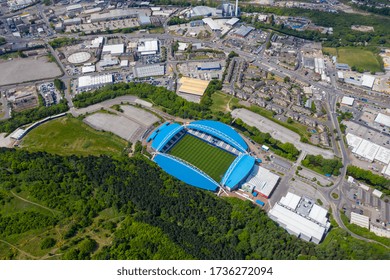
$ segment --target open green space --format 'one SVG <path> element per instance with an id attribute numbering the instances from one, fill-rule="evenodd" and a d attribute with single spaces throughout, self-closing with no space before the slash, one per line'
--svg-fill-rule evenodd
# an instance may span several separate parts
<path id="1" fill-rule="evenodd" d="M 224 174 L 234 160 L 235 156 L 223 150 L 213 146 L 193 136 L 186 134 L 168 153 L 186 161 L 195 166 L 207 174 L 212 178 L 218 182 L 221 180 Z"/>
<path id="2" fill-rule="evenodd" d="M 234 105 L 238 105 L 239 101 L 239 99 L 230 95 L 225 94 L 221 91 L 217 91 L 212 94 L 211 99 L 212 97 L 212 104 L 210 108 L 212 111 L 217 112 L 228 112 Z"/>
<path id="3" fill-rule="evenodd" d="M 382 64 L 380 56 L 375 54 L 371 51 L 367 49 L 360 48 L 354 47 L 344 47 L 336 48 L 324 47 L 322 51 L 326 54 L 329 54 L 333 56 L 337 56 L 337 61 L 340 63 L 344 63 L 348 64 L 352 68 L 353 66 L 357 70 L 361 72 L 365 71 L 378 72 L 382 71 Z"/>
<path id="4" fill-rule="evenodd" d="M 126 142 L 118 137 L 110 133 L 97 131 L 85 124 L 80 120 L 70 117 L 64 117 L 46 123 L 32 130 L 24 139 L 22 143 L 22 147 L 30 151 L 44 151 L 55 154 L 64 155 L 69 155 L 73 154 L 82 155 L 119 155 L 126 146 Z"/>

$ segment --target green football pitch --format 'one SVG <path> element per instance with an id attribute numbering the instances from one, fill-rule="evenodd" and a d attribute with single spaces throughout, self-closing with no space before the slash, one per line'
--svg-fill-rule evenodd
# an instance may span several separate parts
<path id="1" fill-rule="evenodd" d="M 187 134 L 175 145 L 173 147 L 168 153 L 181 159 L 195 166 L 207 174 L 212 178 L 218 182 L 220 182 L 223 176 L 229 167 L 236 157 L 233 155 L 221 149 L 211 145 L 193 136 Z"/>

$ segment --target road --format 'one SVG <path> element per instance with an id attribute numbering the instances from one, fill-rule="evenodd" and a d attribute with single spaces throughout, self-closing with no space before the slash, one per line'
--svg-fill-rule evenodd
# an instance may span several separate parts
<path id="1" fill-rule="evenodd" d="M 272 68 L 272 72 L 283 78 L 287 76 L 293 80 L 302 82 L 313 86 L 319 89 L 324 95 L 328 120 L 326 123 L 331 131 L 335 130 L 341 138 L 342 134 L 337 118 L 336 105 L 338 98 L 345 95 L 343 86 L 339 87 L 334 75 L 335 71 L 331 72 L 331 85 L 320 82 L 316 82 L 301 74 L 297 71 L 285 69 L 264 56 L 264 49 L 258 54 L 248 53 L 240 50 L 227 47 L 219 40 L 205 42 L 196 38 L 184 37 L 167 34 L 138 34 L 133 33 L 127 34 L 102 35 L 105 37 L 116 37 L 121 36 L 129 40 L 134 40 L 140 38 L 155 38 L 161 40 L 177 40 L 187 43 L 204 43 L 205 47 L 208 47 L 221 50 L 227 53 L 234 51 L 239 54 L 240 59 L 245 59 L 252 62 L 261 69 L 269 71 Z M 349 232 L 346 228 L 341 219 L 339 211 L 344 200 L 343 189 L 343 185 L 345 178 L 346 168 L 350 162 L 348 156 L 348 151 L 343 141 L 336 141 L 335 136 L 331 133 L 331 138 L 333 145 L 333 152 L 309 145 L 300 142 L 295 135 L 290 137 L 290 132 L 284 135 L 275 130 L 272 132 L 274 137 L 289 141 L 293 141 L 304 153 L 315 154 L 321 154 L 326 157 L 335 155 L 341 157 L 344 166 L 341 170 L 341 174 L 333 187 L 324 190 L 324 194 L 331 205 L 336 222 L 343 228 Z M 111 106 L 119 101 L 137 103 L 135 97 L 120 97 L 110 101 L 106 101 L 83 109 L 74 109 L 69 89 L 64 93 L 67 100 L 72 114 L 76 116 L 83 113 L 95 110 L 99 110 L 102 106 Z M 44 39 L 40 39 L 46 46 L 55 58 L 64 73 L 61 78 L 67 87 L 70 80 L 78 77 L 69 77 L 56 52 L 48 43 L 48 38 Z M 163 117 L 170 120 L 181 121 L 187 121 L 179 118 L 175 118 L 153 108 L 148 108 Z M 7 37 L 8 42 L 26 42 L 31 40 L 22 38 Z M 294 174 L 290 171 L 282 180 L 282 184 L 287 184 Z M 372 96 L 369 101 L 380 104 L 381 96 Z M 57 34 L 57 37 L 65 37 L 72 38 L 79 35 L 71 34 Z M 332 192 L 337 192 L 341 198 L 334 200 L 331 195 Z M 89 35 L 81 37 L 86 40 L 96 38 L 97 35 Z M 353 236 L 366 240 L 365 238 L 359 237 L 351 233 Z M 182 61 L 168 61 L 175 63 L 179 63 Z M 237 111 L 232 112 L 238 116 Z M 390 102 L 385 103 L 390 107 Z M 295 170 L 296 165 L 290 170 Z M 166 21 L 163 26 L 166 27 Z M 267 40 L 271 39 L 268 36 Z"/>

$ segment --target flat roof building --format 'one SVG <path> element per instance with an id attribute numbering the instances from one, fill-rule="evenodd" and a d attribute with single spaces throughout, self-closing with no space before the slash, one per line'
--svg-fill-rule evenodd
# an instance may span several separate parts
<path id="1" fill-rule="evenodd" d="M 179 80 L 180 87 L 179 88 L 179 92 L 201 96 L 203 95 L 210 81 L 207 81 L 193 78 L 183 77 Z"/>
<path id="2" fill-rule="evenodd" d="M 380 113 L 379 113 L 375 119 L 375 122 L 379 123 L 381 125 L 385 126 L 390 127 L 390 116 Z"/>
<path id="3" fill-rule="evenodd" d="M 158 53 L 159 51 L 159 45 L 158 40 L 154 39 L 143 39 L 145 40 L 140 40 L 138 44 L 137 50 L 140 54 L 141 56 L 146 55 L 153 55 Z"/>
<path id="4" fill-rule="evenodd" d="M 63 21 L 63 25 L 66 26 L 77 25 L 81 24 L 81 19 L 79 18 L 72 18 L 70 19 L 66 19 Z"/>
<path id="5" fill-rule="evenodd" d="M 234 26 L 236 24 L 240 21 L 238 18 L 232 18 L 228 20 L 225 24 L 230 26 Z"/>
<path id="6" fill-rule="evenodd" d="M 268 213 L 269 217 L 276 222 L 288 232 L 306 241 L 319 244 L 329 230 L 330 226 L 327 216 L 327 210 L 317 205 L 315 205 L 313 200 L 306 197 L 302 197 L 288 192 L 286 196 L 281 198 L 280 202 L 276 203 L 272 209 Z"/>
<path id="7" fill-rule="evenodd" d="M 253 187 L 255 192 L 259 194 L 264 197 L 269 198 L 271 194 L 275 188 L 280 178 L 280 177 L 276 175 L 268 170 L 260 166 L 256 165 L 255 165 L 249 176 L 247 180 L 243 185 Z"/>
<path id="8" fill-rule="evenodd" d="M 158 64 L 152 64 L 154 65 L 150 65 L 139 67 L 135 67 L 134 72 L 136 77 L 140 78 L 157 76 L 161 76 L 165 75 L 165 66 L 163 63 L 162 65 Z"/>
<path id="9" fill-rule="evenodd" d="M 221 68 L 221 64 L 218 62 L 204 62 L 206 63 L 202 63 L 198 65 L 197 66 L 197 70 L 220 70 Z"/>
<path id="10" fill-rule="evenodd" d="M 369 217 L 355 213 L 356 212 L 351 212 L 351 217 L 350 222 L 351 224 L 355 224 L 361 227 L 369 229 Z"/>
<path id="11" fill-rule="evenodd" d="M 82 5 L 80 4 L 74 4 L 76 5 L 71 5 L 66 7 L 67 12 L 75 12 L 82 11 L 83 9 Z"/>
<path id="12" fill-rule="evenodd" d="M 92 23 L 110 20 L 115 20 L 129 18 L 137 18 L 138 16 L 138 12 L 128 10 L 114 9 L 116 10 L 111 10 L 107 12 L 103 13 L 97 13 L 91 14 L 91 21 Z"/>
<path id="13" fill-rule="evenodd" d="M 90 76 L 82 76 L 78 78 L 78 89 L 80 90 L 97 88 L 105 85 L 113 83 L 113 76 L 109 74 L 110 75 Z"/>
<path id="14" fill-rule="evenodd" d="M 82 72 L 83 74 L 95 72 L 96 70 L 96 69 L 95 65 L 91 65 L 89 66 L 83 66 L 82 68 Z"/>
<path id="15" fill-rule="evenodd" d="M 371 142 L 367 140 L 363 139 L 359 146 L 356 150 L 355 153 L 359 156 L 366 159 L 371 162 L 373 161 L 378 151 L 380 146 Z"/>
<path id="16" fill-rule="evenodd" d="M 256 29 L 255 28 L 250 26 L 246 26 L 243 25 L 233 33 L 235 34 L 233 35 L 244 38 L 252 31 Z"/>
<path id="17" fill-rule="evenodd" d="M 353 106 L 354 100 L 354 98 L 346 96 L 345 95 L 342 99 L 341 104 L 351 106 Z"/>
<path id="18" fill-rule="evenodd" d="M 124 44 L 116 44 L 112 45 L 104 45 L 102 50 L 103 54 L 107 54 L 108 53 L 112 55 L 120 55 L 124 53 Z"/>
<path id="19" fill-rule="evenodd" d="M 210 30 L 215 32 L 216 31 L 221 31 L 222 29 L 222 27 L 215 21 L 211 18 L 205 18 L 201 20 L 208 26 Z"/>
<path id="20" fill-rule="evenodd" d="M 375 78 L 374 76 L 364 74 L 362 77 L 362 86 L 365 87 L 372 89 L 370 88 L 372 88 L 374 84 Z"/>
<path id="21" fill-rule="evenodd" d="M 382 197 L 383 194 L 384 193 L 376 189 L 375 188 L 372 194 L 377 197 L 380 198 Z"/>

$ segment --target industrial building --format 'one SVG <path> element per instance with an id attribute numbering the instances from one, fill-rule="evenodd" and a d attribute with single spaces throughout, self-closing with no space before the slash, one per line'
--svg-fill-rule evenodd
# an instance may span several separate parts
<path id="1" fill-rule="evenodd" d="M 104 45 L 103 48 L 102 52 L 103 54 L 120 55 L 124 53 L 125 49 L 124 44 L 115 44 L 113 45 Z"/>
<path id="2" fill-rule="evenodd" d="M 301 197 L 292 193 L 288 192 L 286 196 L 281 198 L 280 202 L 276 203 L 272 209 L 268 213 L 269 217 L 276 222 L 288 232 L 306 241 L 318 244 L 321 242 L 328 231 L 330 227 L 330 223 L 327 217 L 327 210 L 315 204 L 312 199 L 305 197 Z"/>
<path id="3" fill-rule="evenodd" d="M 73 13 L 80 12 L 84 9 L 83 8 L 81 4 L 74 4 L 76 5 L 71 5 L 66 7 L 66 9 L 68 13 Z"/>
<path id="4" fill-rule="evenodd" d="M 221 64 L 218 62 L 206 62 L 201 64 L 200 63 L 197 67 L 197 70 L 221 70 Z"/>
<path id="5" fill-rule="evenodd" d="M 154 39 L 145 39 L 139 41 L 137 49 L 138 53 L 142 56 L 147 55 L 154 55 L 158 53 L 159 51 L 159 45 L 158 40 Z"/>
<path id="6" fill-rule="evenodd" d="M 384 164 L 390 164 L 390 150 L 384 147 L 383 147 L 350 133 L 346 134 L 347 145 L 352 148 L 352 153 L 361 158 L 371 162 L 375 160 L 380 162 Z"/>
<path id="7" fill-rule="evenodd" d="M 142 78 L 146 77 L 161 76 L 165 75 L 165 66 L 163 63 L 162 65 L 158 64 L 152 64 L 154 65 L 150 65 L 139 67 L 135 67 L 134 71 L 135 77 Z"/>
<path id="8" fill-rule="evenodd" d="M 207 25 L 209 29 L 213 32 L 221 31 L 222 29 L 222 27 L 215 21 L 211 18 L 205 18 L 201 20 Z"/>
<path id="9" fill-rule="evenodd" d="M 335 64 L 336 70 L 350 71 L 350 68 L 348 64 L 338 63 Z"/>
<path id="10" fill-rule="evenodd" d="M 79 18 L 73 18 L 69 19 L 65 19 L 63 22 L 63 26 L 79 25 L 81 24 L 81 19 Z"/>
<path id="11" fill-rule="evenodd" d="M 356 212 L 351 212 L 351 217 L 350 222 L 351 224 L 355 224 L 361 227 L 369 229 L 370 227 L 369 221 L 369 217 L 355 213 Z"/>
<path id="12" fill-rule="evenodd" d="M 210 81 L 207 81 L 193 78 L 183 77 L 179 80 L 180 87 L 179 88 L 179 92 L 183 93 L 196 95 L 201 96 L 203 95 Z"/>
<path id="13" fill-rule="evenodd" d="M 379 123 L 381 125 L 385 126 L 390 127 L 390 116 L 380 113 L 379 113 L 375 119 L 375 122 Z"/>
<path id="14" fill-rule="evenodd" d="M 279 181 L 280 177 L 276 175 L 268 170 L 260 166 L 256 165 L 255 166 L 248 177 L 246 182 L 242 185 L 245 186 L 251 189 L 258 194 L 266 198 L 269 198 Z"/>
<path id="15" fill-rule="evenodd" d="M 188 14 L 187 16 L 190 17 L 208 17 L 215 16 L 216 14 L 216 8 L 214 8 L 206 6 L 197 6 L 193 8 L 192 8 Z"/>
<path id="16" fill-rule="evenodd" d="M 139 24 L 142 25 L 149 25 L 151 24 L 151 20 L 149 16 L 141 15 L 139 15 L 138 20 Z"/>
<path id="17" fill-rule="evenodd" d="M 103 13 L 99 13 L 91 14 L 91 22 L 93 23 L 110 20 L 114 20 L 130 18 L 138 18 L 138 13 L 130 10 L 126 10 L 116 9 L 115 10 L 111 10 L 107 12 Z"/>
<path id="18" fill-rule="evenodd" d="M 218 6 L 216 10 L 216 13 L 218 17 L 238 17 L 240 14 L 240 10 L 238 6 L 238 0 L 236 0 L 236 4 L 234 5 L 230 3 L 224 3 Z"/>
<path id="19" fill-rule="evenodd" d="M 112 84 L 113 82 L 113 76 L 110 74 L 106 75 L 94 76 L 82 76 L 78 78 L 78 90 L 81 91 L 89 89 L 97 88 L 103 86 L 107 84 Z"/>
<path id="20" fill-rule="evenodd" d="M 169 174 L 190 185 L 215 192 L 220 186 L 230 191 L 239 188 L 249 175 L 255 164 L 255 159 L 248 152 L 248 146 L 245 141 L 234 129 L 227 125 L 220 122 L 207 120 L 200 120 L 182 125 L 175 123 L 165 123 L 153 131 L 153 133 L 148 137 L 147 142 L 152 142 L 151 146 L 154 151 L 153 160 L 164 170 Z M 170 149 L 180 142 L 186 134 L 197 138 L 215 147 L 215 149 L 221 149 L 235 156 L 234 160 L 225 172 L 221 180 L 218 182 L 203 171 L 182 159 L 174 156 L 169 153 Z"/>
<path id="21" fill-rule="evenodd" d="M 341 104 L 344 105 L 353 106 L 354 100 L 354 98 L 346 96 L 345 95 L 342 99 Z"/>
<path id="22" fill-rule="evenodd" d="M 83 66 L 82 68 L 82 72 L 83 74 L 95 72 L 96 70 L 96 69 L 95 65 L 90 65 L 88 66 Z"/>
<path id="23" fill-rule="evenodd" d="M 233 26 L 237 24 L 240 20 L 237 18 L 233 18 L 229 19 L 226 23 L 226 25 Z"/>
<path id="24" fill-rule="evenodd" d="M 374 85 L 375 77 L 373 76 L 364 74 L 362 77 L 362 86 L 367 88 L 372 89 L 373 85 Z"/>
<path id="25" fill-rule="evenodd" d="M 252 31 L 256 29 L 254 27 L 242 25 L 241 27 L 236 30 L 233 34 L 236 36 L 243 38 L 244 38 Z"/>

